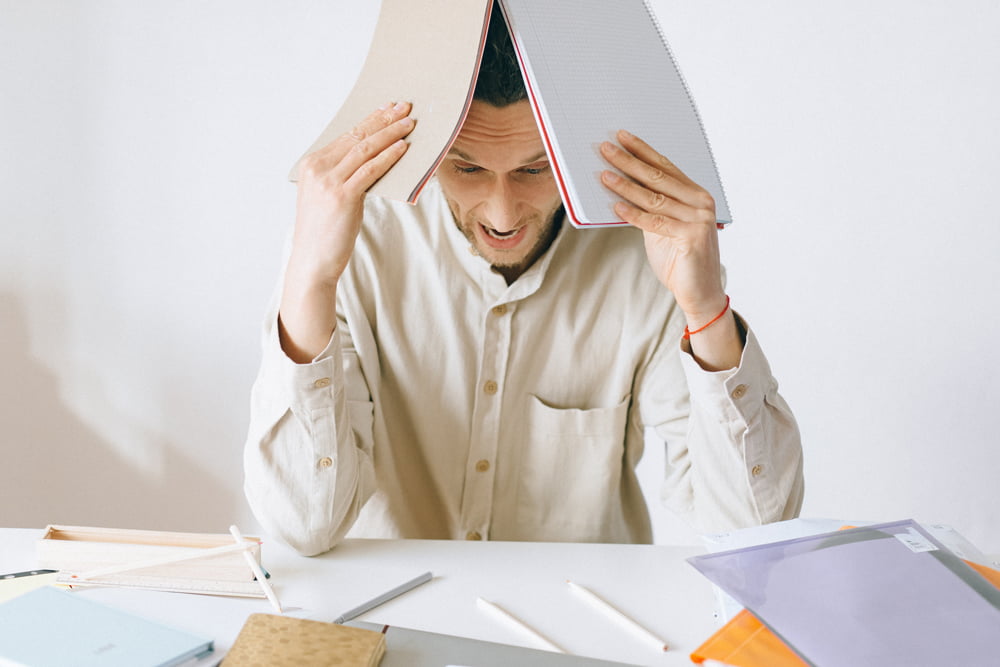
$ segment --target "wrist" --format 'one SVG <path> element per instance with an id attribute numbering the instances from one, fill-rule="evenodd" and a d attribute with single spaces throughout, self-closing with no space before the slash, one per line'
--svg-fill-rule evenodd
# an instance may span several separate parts
<path id="1" fill-rule="evenodd" d="M 336 283 L 331 286 L 309 284 L 299 285 L 294 280 L 290 281 L 286 279 L 279 308 L 279 338 L 282 348 L 288 357 L 297 363 L 307 363 L 316 357 L 327 345 L 336 325 Z"/>
<path id="2" fill-rule="evenodd" d="M 693 329 L 686 327 L 685 334 L 681 341 L 681 348 L 689 353 L 703 370 L 713 372 L 731 369 L 739 366 L 745 341 L 745 331 L 729 304 L 725 303 L 722 310 L 709 319 L 702 327 Z"/>
<path id="3" fill-rule="evenodd" d="M 284 281 L 286 286 L 290 284 L 298 292 L 324 292 L 328 293 L 335 292 L 340 277 L 346 268 L 346 262 L 332 262 L 328 258 L 322 257 L 306 252 L 297 252 L 294 247 L 285 269 Z"/>
<path id="4" fill-rule="evenodd" d="M 688 340 L 693 335 L 698 334 L 710 328 L 723 318 L 730 309 L 730 297 L 724 293 L 716 304 L 693 313 L 685 310 L 686 325 L 683 337 Z"/>

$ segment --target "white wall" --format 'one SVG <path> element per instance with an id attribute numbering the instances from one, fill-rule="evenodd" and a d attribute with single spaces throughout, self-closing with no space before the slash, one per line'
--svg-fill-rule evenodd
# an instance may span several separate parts
<path id="1" fill-rule="evenodd" d="M 331 0 L 149 3 L 0 0 L 0 526 L 73 523 L 187 530 L 224 530 L 233 520 L 253 528 L 242 497 L 240 454 L 247 416 L 247 393 L 257 366 L 259 319 L 279 268 L 279 248 L 293 216 L 294 188 L 284 180 L 288 168 L 335 112 L 363 62 L 379 3 Z M 806 515 L 865 520 L 906 518 L 950 524 L 988 551 L 1000 552 L 1000 449 L 991 423 L 1000 392 L 991 377 L 1000 366 L 993 259 L 1000 249 L 1000 215 L 992 201 L 1000 173 L 999 5 L 992 1 L 835 3 L 652 0 L 710 133 L 736 222 L 722 235 L 733 303 L 753 324 L 800 422 L 806 451 Z M 669 516 L 657 515 L 660 542 L 691 539 Z M 663 458 L 650 457 L 645 473 L 654 477 Z"/>

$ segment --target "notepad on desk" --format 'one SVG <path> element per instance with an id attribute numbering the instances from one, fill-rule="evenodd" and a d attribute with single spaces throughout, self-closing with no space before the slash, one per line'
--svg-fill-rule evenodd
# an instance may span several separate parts
<path id="1" fill-rule="evenodd" d="M 714 196 L 718 223 L 730 222 L 729 208 L 708 139 L 688 89 L 651 8 L 642 0 L 562 0 L 553 3 L 534 0 L 497 0 L 492 11 L 503 11 L 520 62 L 531 104 L 571 224 L 580 228 L 625 225 L 612 211 L 616 196 L 601 184 L 599 173 L 609 168 L 597 148 L 622 128 L 638 135 Z M 470 106 L 489 21 L 492 0 L 383 0 L 371 47 L 358 80 L 339 112 L 305 154 L 316 151 L 350 130 L 375 109 L 391 101 L 410 101 L 417 124 L 407 139 L 409 147 L 397 164 L 369 190 L 374 194 L 414 203 L 456 138 Z M 290 178 L 297 181 L 301 160 L 293 168 Z"/>
<path id="2" fill-rule="evenodd" d="M 210 653 L 214 642 L 87 598 L 83 595 L 46 586 L 23 594 L 0 605 L 0 663 L 46 667 L 170 667 Z"/>
<path id="3" fill-rule="evenodd" d="M 373 667 L 378 666 L 385 652 L 386 643 L 384 634 L 378 631 L 313 620 L 258 613 L 249 616 L 223 662 L 221 667 L 255 667 L 262 664 L 271 667 L 301 667 L 311 665 L 339 665 L 343 667 Z"/>

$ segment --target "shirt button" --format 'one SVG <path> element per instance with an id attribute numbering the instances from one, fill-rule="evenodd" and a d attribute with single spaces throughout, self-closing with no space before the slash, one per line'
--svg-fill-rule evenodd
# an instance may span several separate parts
<path id="1" fill-rule="evenodd" d="M 323 388 L 330 386 L 331 382 L 330 378 L 325 377 L 316 380 L 313 384 L 314 388 L 318 389 Z"/>
<path id="2" fill-rule="evenodd" d="M 478 472 L 484 472 L 488 471 L 490 467 L 490 461 L 483 459 L 477 462 L 475 467 Z"/>
<path id="3" fill-rule="evenodd" d="M 475 541 L 481 540 L 482 538 L 479 532 L 475 531 L 469 531 L 466 536 L 466 540 Z"/>
<path id="4" fill-rule="evenodd" d="M 318 465 L 323 468 L 328 468 L 332 466 L 334 461 L 329 457 L 324 457 L 318 460 Z"/>
<path id="5" fill-rule="evenodd" d="M 506 304 L 501 304 L 492 308 L 493 315 L 500 316 L 506 314 L 507 310 Z"/>
<path id="6" fill-rule="evenodd" d="M 494 380 L 489 380 L 484 384 L 483 388 L 486 393 L 490 395 L 496 394 L 498 390 L 498 385 Z"/>
<path id="7" fill-rule="evenodd" d="M 748 390 L 748 386 L 744 384 L 740 384 L 735 387 L 731 393 L 732 398 L 739 399 L 746 395 Z"/>
<path id="8" fill-rule="evenodd" d="M 752 476 L 756 477 L 760 476 L 763 471 L 763 466 L 759 464 L 752 467 L 751 472 Z"/>

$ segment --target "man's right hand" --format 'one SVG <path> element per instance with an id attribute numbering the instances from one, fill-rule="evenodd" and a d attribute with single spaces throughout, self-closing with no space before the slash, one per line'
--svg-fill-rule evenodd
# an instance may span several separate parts
<path id="1" fill-rule="evenodd" d="M 325 348 L 336 325 L 335 301 L 336 285 L 349 260 L 362 223 L 364 198 L 367 190 L 400 159 L 407 147 L 404 137 L 413 129 L 414 121 L 408 116 L 411 106 L 407 103 L 399 103 L 373 112 L 350 132 L 304 158 L 299 174 L 296 217 L 292 249 L 286 272 L 279 317 L 282 349 L 296 363 L 308 363 Z"/>

